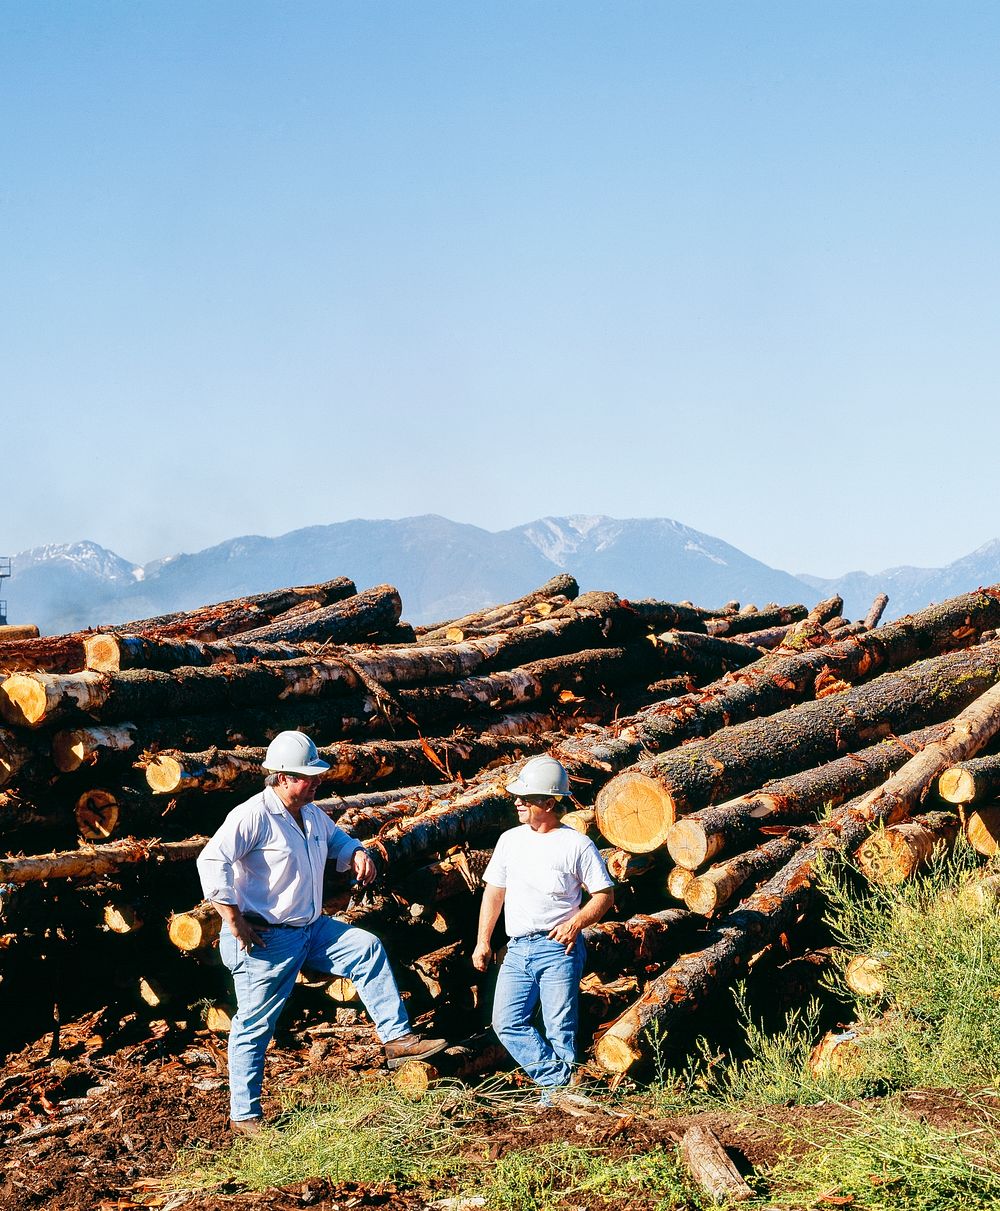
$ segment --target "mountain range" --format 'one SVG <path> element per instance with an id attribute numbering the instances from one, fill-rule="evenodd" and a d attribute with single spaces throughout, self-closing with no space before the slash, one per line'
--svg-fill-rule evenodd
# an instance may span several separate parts
<path id="1" fill-rule="evenodd" d="M 583 589 L 610 589 L 627 598 L 649 597 L 716 607 L 730 600 L 763 604 L 770 601 L 812 603 L 837 591 L 844 597 L 847 617 L 863 616 L 878 591 L 890 594 L 888 617 L 899 616 L 930 603 L 1000 579 L 1000 539 L 941 569 L 895 568 L 873 575 L 858 571 L 832 580 L 774 569 L 720 539 L 668 519 L 616 519 L 604 516 L 547 517 L 500 533 L 426 514 L 397 520 L 355 520 L 300 529 L 278 537 L 242 536 L 192 554 L 177 554 L 139 566 L 90 541 L 38 547 L 13 556 L 9 587 L 5 584 L 9 622 L 34 622 L 46 635 L 156 615 L 293 584 L 307 584 L 347 574 L 362 588 L 387 581 L 400 589 L 407 621 L 419 624 L 453 617 L 524 594 L 560 570 L 574 574 Z"/>

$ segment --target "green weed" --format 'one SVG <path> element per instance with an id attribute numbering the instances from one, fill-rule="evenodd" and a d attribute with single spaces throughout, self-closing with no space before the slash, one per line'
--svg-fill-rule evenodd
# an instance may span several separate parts
<path id="1" fill-rule="evenodd" d="M 793 1129 L 787 1138 L 792 1147 L 770 1173 L 771 1201 L 809 1207 L 816 1202 L 850 1206 L 862 1211 L 963 1211 L 970 1207 L 1000 1206 L 1000 1121 L 994 1104 L 966 1101 L 967 1123 L 946 1132 L 920 1121 L 890 1101 L 869 1106 L 840 1106 L 847 1119 L 818 1129 L 807 1125 Z"/>

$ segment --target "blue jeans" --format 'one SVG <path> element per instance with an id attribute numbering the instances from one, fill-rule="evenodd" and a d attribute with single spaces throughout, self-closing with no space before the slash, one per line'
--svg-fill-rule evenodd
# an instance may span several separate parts
<path id="1" fill-rule="evenodd" d="M 493 1014 L 493 1027 L 500 1041 L 527 1075 L 540 1086 L 551 1087 L 568 1084 L 575 1056 L 575 1038 L 578 1020 L 579 986 L 587 950 L 582 937 L 578 937 L 571 954 L 566 954 L 565 946 L 542 934 L 510 940 L 497 980 Z M 544 1035 L 533 1025 L 534 1015 L 540 1006 Z"/>
<path id="2" fill-rule="evenodd" d="M 411 1028 L 382 944 L 373 934 L 322 915 L 316 921 L 302 928 L 253 927 L 266 945 L 246 952 L 225 925 L 220 936 L 220 954 L 233 977 L 238 1009 L 230 1031 L 228 1049 L 231 1119 L 239 1120 L 260 1116 L 265 1052 L 301 967 L 350 978 L 375 1025 L 377 1035 L 384 1044 L 407 1034 Z"/>

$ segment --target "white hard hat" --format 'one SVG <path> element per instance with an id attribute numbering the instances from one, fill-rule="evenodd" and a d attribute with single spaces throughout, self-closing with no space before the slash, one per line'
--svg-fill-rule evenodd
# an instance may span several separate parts
<path id="1" fill-rule="evenodd" d="M 551 796 L 568 796 L 570 793 L 568 772 L 559 761 L 552 757 L 543 755 L 532 758 L 524 765 L 517 777 L 506 785 L 506 790 L 516 796 L 538 795 Z"/>
<path id="2" fill-rule="evenodd" d="M 312 777 L 329 770 L 330 766 L 319 757 L 315 743 L 304 733 L 300 731 L 290 730 L 279 733 L 269 744 L 263 762 L 263 768 L 271 772 L 293 773 L 305 777 Z"/>

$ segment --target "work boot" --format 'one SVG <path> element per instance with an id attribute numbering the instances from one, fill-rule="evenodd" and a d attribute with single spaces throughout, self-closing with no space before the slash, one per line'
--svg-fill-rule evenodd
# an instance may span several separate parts
<path id="1" fill-rule="evenodd" d="M 444 1039 L 425 1038 L 413 1032 L 386 1043 L 384 1047 L 388 1067 L 391 1071 L 409 1060 L 422 1060 L 438 1053 L 448 1047 L 448 1041 Z"/>
<path id="2" fill-rule="evenodd" d="M 263 1119 L 260 1117 L 253 1117 L 242 1120 L 230 1120 L 230 1128 L 231 1132 L 242 1135 L 250 1136 L 255 1135 L 261 1132 L 263 1128 Z"/>

